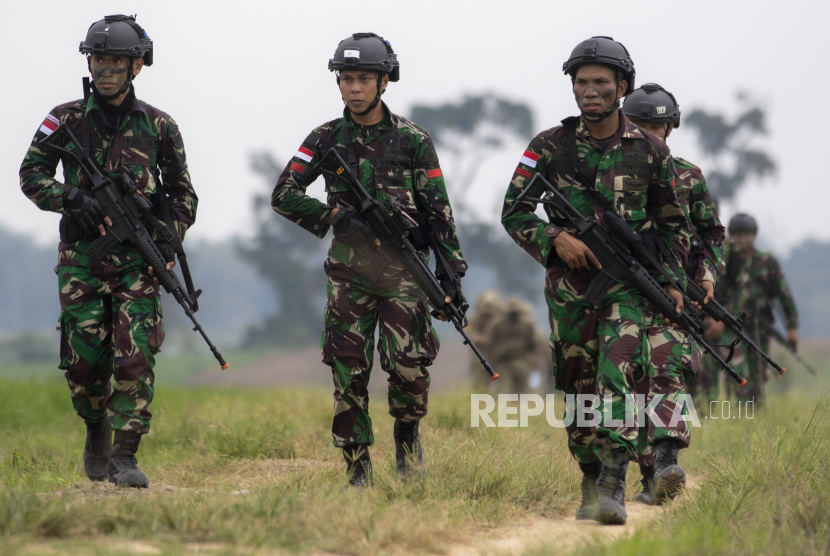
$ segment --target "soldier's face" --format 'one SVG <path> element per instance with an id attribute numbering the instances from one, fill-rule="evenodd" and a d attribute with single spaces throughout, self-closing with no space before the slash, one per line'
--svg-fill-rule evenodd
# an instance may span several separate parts
<path id="1" fill-rule="evenodd" d="M 665 141 L 670 134 L 674 124 L 668 124 L 668 131 L 666 123 L 645 122 L 637 121 L 633 121 L 633 123 Z"/>
<path id="2" fill-rule="evenodd" d="M 371 103 L 374 99 L 377 93 L 377 73 L 368 71 L 344 71 L 340 73 L 339 84 L 341 95 L 350 110 L 354 112 L 363 112 Z M 381 85 L 383 91 L 388 83 L 388 75 L 384 75 Z"/>
<path id="3" fill-rule="evenodd" d="M 589 64 L 579 67 L 574 78 L 573 91 L 579 108 L 582 112 L 599 114 L 611 107 L 615 100 L 622 98 L 627 86 L 626 81 L 615 82 L 615 74 L 613 70 L 603 65 Z"/>
<path id="4" fill-rule="evenodd" d="M 753 248 L 755 239 L 756 239 L 756 234 L 751 232 L 735 232 L 730 235 L 730 239 L 740 251 L 746 251 Z"/>
<path id="5" fill-rule="evenodd" d="M 100 92 L 105 95 L 110 95 L 115 93 L 123 86 L 127 79 L 127 71 L 129 67 L 130 58 L 122 56 L 96 55 L 90 56 L 90 68 L 94 84 Z M 139 58 L 135 60 L 133 67 L 133 74 L 137 75 L 143 65 L 143 60 Z"/>

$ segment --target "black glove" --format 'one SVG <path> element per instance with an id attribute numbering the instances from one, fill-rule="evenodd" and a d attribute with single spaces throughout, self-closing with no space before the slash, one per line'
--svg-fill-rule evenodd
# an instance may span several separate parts
<path id="1" fill-rule="evenodd" d="M 454 274 L 452 279 L 442 273 L 437 276 L 440 285 L 446 294 L 447 295 L 453 297 L 451 302 L 460 313 L 463 318 L 465 316 L 469 306 L 462 292 L 461 283 L 462 275 Z"/>
<path id="2" fill-rule="evenodd" d="M 104 220 L 105 216 L 102 207 L 93 195 L 78 187 L 71 187 L 63 194 L 63 204 L 66 214 L 71 217 L 76 224 L 90 236 L 93 237 L 100 235 L 98 228 L 99 225 L 105 225 Z"/>
<path id="3" fill-rule="evenodd" d="M 175 251 L 171 245 L 165 241 L 154 241 L 155 246 L 159 249 L 166 263 L 175 262 Z"/>
<path id="4" fill-rule="evenodd" d="M 375 235 L 362 216 L 353 211 L 349 210 L 339 209 L 333 218 L 331 224 L 334 229 L 334 237 L 340 242 L 354 248 L 362 247 L 371 242 L 375 239 Z"/>

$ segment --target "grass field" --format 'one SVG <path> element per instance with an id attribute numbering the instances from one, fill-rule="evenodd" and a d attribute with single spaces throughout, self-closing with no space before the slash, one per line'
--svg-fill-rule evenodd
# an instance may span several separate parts
<path id="1" fill-rule="evenodd" d="M 450 392 L 430 397 L 430 413 L 421 428 L 428 459 L 427 481 L 402 486 L 394 475 L 394 445 L 384 399 L 372 400 L 377 442 L 371 453 L 375 466 L 375 488 L 366 492 L 340 491 L 344 480 L 342 459 L 330 443 L 330 393 L 322 390 L 285 389 L 253 390 L 159 387 L 152 407 L 154 416 L 151 434 L 143 438 L 138 461 L 151 480 L 150 490 L 123 490 L 87 481 L 82 468 L 83 424 L 72 412 L 66 387 L 58 382 L 4 381 L 0 390 L 0 554 L 377 554 L 430 553 L 488 553 L 481 540 L 494 538 L 522 519 L 556 520 L 572 514 L 578 502 L 579 470 L 568 454 L 563 430 L 549 427 L 542 416 L 531 419 L 528 429 L 470 428 L 470 392 Z M 681 463 L 698 485 L 632 536 L 614 540 L 599 535 L 578 545 L 577 554 L 830 554 L 830 429 L 826 420 L 830 397 L 822 398 L 816 384 L 811 391 L 776 395 L 752 420 L 708 420 L 693 432 L 693 448 L 682 453 Z M 561 539 L 553 537 L 519 551 L 525 554 L 561 553 Z M 639 492 L 637 468 L 630 467 L 628 498 Z"/>

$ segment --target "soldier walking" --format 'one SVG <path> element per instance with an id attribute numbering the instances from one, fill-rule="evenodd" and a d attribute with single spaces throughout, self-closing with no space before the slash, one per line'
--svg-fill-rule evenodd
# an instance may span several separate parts
<path id="1" fill-rule="evenodd" d="M 490 341 L 491 337 L 490 330 L 493 324 L 501 315 L 504 309 L 503 302 L 497 293 L 490 291 L 484 291 L 477 298 L 474 311 L 469 318 L 468 333 L 486 359 L 490 360 L 492 356 Z M 469 373 L 475 389 L 489 389 L 492 381 L 481 371 L 482 365 L 478 358 L 471 354 Z"/>
<path id="2" fill-rule="evenodd" d="M 686 331 L 667 323 L 655 310 L 645 319 L 649 323 L 647 334 L 651 363 L 638 379 L 638 393 L 644 395 L 647 405 L 657 396 L 659 400 L 654 411 L 660 422 L 650 419 L 640 430 L 638 461 L 642 476 L 643 491 L 635 498 L 641 502 L 658 505 L 677 496 L 685 485 L 685 475 L 678 463 L 678 451 L 690 446 L 690 430 L 685 421 L 679 420 L 672 428 L 670 424 L 677 407 L 679 396 L 687 385 L 696 383 L 701 377 L 696 377 L 702 353 Z M 718 272 L 723 269 L 723 243 L 725 231 L 720 222 L 700 168 L 675 155 L 674 162 L 677 174 L 675 192 L 687 215 L 692 244 L 688 265 L 689 279 L 695 280 L 707 293 L 704 303 L 712 300 Z M 650 83 L 633 91 L 624 102 L 623 111 L 634 124 L 665 141 L 680 124 L 681 111 L 674 95 L 659 85 Z M 700 390 L 708 391 L 712 384 L 708 381 Z M 689 414 L 684 405 L 682 415 Z"/>
<path id="3" fill-rule="evenodd" d="M 539 367 L 538 362 L 541 350 L 540 339 L 530 306 L 517 297 L 513 297 L 506 302 L 503 314 L 494 321 L 489 331 L 489 339 L 488 343 L 495 368 L 499 369 L 501 379 L 497 384 L 500 391 L 507 393 L 527 393 L 531 391 L 529 384 L 531 372 Z"/>
<path id="4" fill-rule="evenodd" d="M 798 313 L 791 291 L 778 262 L 771 254 L 756 249 L 754 245 L 759 226 L 751 215 L 741 213 L 734 216 L 728 224 L 729 241 L 727 245 L 725 273 L 717 286 L 716 295 L 720 303 L 735 316 L 745 312 L 744 331 L 765 353 L 769 352 L 770 337 L 763 332 L 762 322 L 771 323 L 774 319 L 772 308 L 775 299 L 779 301 L 784 313 L 788 341 L 793 347 L 798 345 Z M 738 400 L 762 402 L 765 394 L 765 384 L 769 378 L 766 363 L 754 352 L 738 345 L 731 363 L 734 369 L 749 380 L 749 387 L 737 391 Z M 729 345 L 734 339 L 734 334 L 728 330 L 724 332 L 725 324 L 709 319 L 707 331 L 708 338 Z M 732 394 L 732 385 L 727 382 L 727 393 Z"/>
<path id="5" fill-rule="evenodd" d="M 82 141 L 83 152 L 92 154 L 104 173 L 117 180 L 126 171 L 146 198 L 151 199 L 158 218 L 164 222 L 163 207 L 167 204 L 172 214 L 171 224 L 181 238 L 196 219 L 197 197 L 190 180 L 182 138 L 176 123 L 168 114 L 136 98 L 133 81 L 153 60 L 153 43 L 132 16 L 113 15 L 92 24 L 80 46 L 92 77 L 92 95 L 54 107 L 39 126 L 20 169 L 21 190 L 42 210 L 61 213 L 58 274 L 60 306 L 60 368 L 65 371 L 74 409 L 87 425 L 87 436 L 83 455 L 85 472 L 91 481 L 107 480 L 120 486 L 148 488 L 150 479 L 137 467 L 136 455 L 142 435 L 149 434 L 151 414 L 148 408 L 153 399 L 155 354 L 160 350 L 164 337 L 160 293 L 151 267 L 146 268 L 138 252 L 129 244 L 119 244 L 101 261 L 91 260 L 87 253 L 93 239 L 106 234 L 106 226 L 113 224 L 89 189 L 91 184 L 74 159 L 38 144 L 63 123 Z M 165 241 L 156 242 L 171 268 L 175 265 L 173 247 Z M 58 163 L 63 165 L 64 183 L 54 180 Z"/>
<path id="6" fill-rule="evenodd" d="M 395 199 L 419 225 L 410 239 L 427 259 L 430 233 L 455 274 L 463 276 L 467 269 L 457 240 L 452 212 L 435 148 L 429 134 L 412 122 L 392 113 L 381 98 L 389 82 L 399 81 L 400 65 L 390 43 L 373 33 L 357 33 L 340 42 L 328 67 L 335 72 L 344 107 L 343 116 L 312 130 L 281 175 L 271 196 L 274 210 L 322 239 L 332 227 L 334 235 L 324 267 L 328 280 L 322 348 L 323 362 L 331 367 L 334 384 L 333 444 L 343 450 L 350 485 L 361 487 L 371 484 L 372 470 L 369 448 L 374 441 L 368 394 L 375 330 L 379 326 L 378 346 L 382 368 L 388 375 L 388 408 L 393 417 L 397 472 L 402 479 L 424 474 L 425 459 L 419 436 L 419 422 L 427 413 L 430 377 L 428 370 L 438 353 L 439 341 L 431 323 L 426 297 L 399 262 L 385 263 L 376 246 L 377 241 L 357 209 L 357 200 L 343 179 L 325 176 L 327 199 L 325 203 L 306 195 L 306 188 L 321 174 L 314 166 L 331 147 L 336 147 L 370 195 L 382 200 Z M 451 302 L 457 291 L 450 277 L 439 269 L 438 276 Z M 366 275 L 369 269 L 380 278 L 372 282 Z"/>
<path id="7" fill-rule="evenodd" d="M 517 197 L 536 174 L 540 172 L 586 216 L 601 221 L 605 211 L 614 211 L 635 230 L 648 237 L 654 228 L 668 246 L 676 267 L 684 266 L 690 245 L 686 215 L 674 192 L 675 170 L 667 145 L 631 123 L 619 107 L 619 100 L 634 89 L 635 66 L 624 46 L 608 37 L 593 37 L 579 44 L 562 67 L 571 78 L 575 100 L 582 115 L 564 120 L 561 125 L 542 132 L 532 140 L 515 171 L 505 197 L 502 224 L 516 242 L 546 268 L 545 296 L 548 302 L 556 387 L 568 394 L 596 394 L 610 397 L 610 407 L 600 402 L 601 422 L 594 428 L 576 422 L 567 428 L 569 447 L 583 472 L 581 505 L 576 519 L 594 519 L 605 524 L 626 523 L 624 502 L 625 478 L 629 461 L 637 457 L 638 430 L 636 426 L 618 425 L 635 412 L 636 377 L 649 366 L 646 334 L 650 313 L 641 294 L 623 283 L 613 284 L 598 307 L 582 299 L 600 264 L 589 248 L 573 235 L 574 229 L 545 204 L 549 222 L 535 216 L 536 202 L 522 200 L 520 209 L 507 216 Z M 665 291 L 675 299 L 678 311 L 682 310 L 682 295 L 668 285 Z"/>

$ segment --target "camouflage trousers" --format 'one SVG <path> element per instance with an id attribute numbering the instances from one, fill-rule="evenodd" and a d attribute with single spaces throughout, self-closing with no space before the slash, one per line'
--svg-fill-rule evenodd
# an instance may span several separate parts
<path id="1" fill-rule="evenodd" d="M 647 333 L 650 356 L 650 363 L 645 372 L 637 376 L 637 393 L 643 396 L 647 407 L 653 408 L 654 418 L 646 418 L 639 432 L 638 451 L 638 463 L 650 466 L 654 465 L 653 447 L 656 442 L 670 438 L 681 441 L 682 447 L 689 447 L 691 432 L 685 420 L 677 419 L 677 416 L 689 416 L 688 407 L 678 399 L 684 392 L 684 385 L 689 381 L 693 381 L 700 364 L 702 353 L 700 347 L 696 345 L 686 331 L 669 326 L 657 313 L 652 312 L 649 318 L 650 324 Z"/>
<path id="2" fill-rule="evenodd" d="M 149 407 L 154 395 L 154 356 L 159 350 L 164 338 L 159 287 L 139 264 L 118 267 L 110 263 L 104 267 L 60 266 L 55 270 L 58 276 L 61 313 L 58 325 L 61 334 L 60 351 L 60 368 L 64 370 L 74 408 L 84 420 L 95 422 L 109 415 L 114 430 L 129 430 L 144 434 L 149 433 L 151 415 Z"/>
<path id="3" fill-rule="evenodd" d="M 624 448 L 631 460 L 637 456 L 638 430 L 636 423 L 636 378 L 644 372 L 648 365 L 648 344 L 643 333 L 647 327 L 644 299 L 635 291 L 618 283 L 610 289 L 599 308 L 584 301 L 579 292 L 584 291 L 591 276 L 582 271 L 573 271 L 555 266 L 547 270 L 545 295 L 548 304 L 551 329 L 550 341 L 554 364 L 554 376 L 557 389 L 573 395 L 586 394 L 601 396 L 598 409 L 602 419 L 597 427 L 580 426 L 576 419 L 567 428 L 569 450 L 579 463 L 591 463 L 602 460 L 610 463 L 612 450 Z M 605 399 L 610 399 L 610 406 L 606 405 Z"/>
<path id="4" fill-rule="evenodd" d="M 321 343 L 323 362 L 331 367 L 334 385 L 334 415 L 332 427 L 333 443 L 337 448 L 355 444 L 372 445 L 374 440 L 369 408 L 368 385 L 372 368 L 375 328 L 379 327 L 378 349 L 382 368 L 388 375 L 388 400 L 389 414 L 405 421 L 418 421 L 427 414 L 430 377 L 427 369 L 433 362 L 439 350 L 439 339 L 431 324 L 428 304 L 422 290 L 402 271 L 384 274 L 375 284 L 370 284 L 363 276 L 343 270 L 342 265 L 331 265 L 338 268 L 328 269 L 327 302 L 325 313 L 325 330 Z"/>

